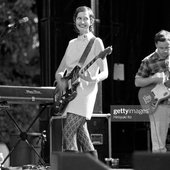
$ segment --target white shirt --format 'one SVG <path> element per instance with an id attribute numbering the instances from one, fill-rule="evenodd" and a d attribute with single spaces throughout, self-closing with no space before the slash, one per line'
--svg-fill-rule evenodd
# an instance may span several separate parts
<path id="1" fill-rule="evenodd" d="M 64 114 L 68 112 L 73 113 L 87 118 L 85 119 L 91 119 L 98 89 L 98 81 L 90 82 L 85 81 L 82 79 L 80 79 L 80 83 L 78 87 L 77 88 L 77 95 L 75 99 L 69 102 Z M 69 74 L 78 63 L 89 41 L 94 35 L 90 32 L 90 33 L 83 35 L 77 37 L 77 38 L 70 40 L 64 56 L 59 67 L 57 71 L 57 74 L 59 74 L 63 75 L 66 68 Z M 90 52 L 85 61 L 84 66 L 85 66 L 102 51 L 104 50 L 104 46 L 102 41 L 100 38 L 96 38 Z M 107 63 L 106 58 L 97 62 L 96 62 L 91 65 L 88 70 L 91 76 L 92 77 L 96 77 L 98 74 L 100 69 L 104 67 L 102 66 Z"/>

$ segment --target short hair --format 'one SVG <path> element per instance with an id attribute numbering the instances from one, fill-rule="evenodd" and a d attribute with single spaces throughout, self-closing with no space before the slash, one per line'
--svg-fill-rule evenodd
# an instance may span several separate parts
<path id="1" fill-rule="evenodd" d="M 86 6 L 81 6 L 77 8 L 73 16 L 74 26 L 75 26 L 76 32 L 80 33 L 79 32 L 79 29 L 78 31 L 75 24 L 76 22 L 76 18 L 78 14 L 78 13 L 87 11 L 89 14 L 90 19 L 92 24 L 90 25 L 89 30 L 92 32 L 94 32 L 94 23 L 95 17 L 93 12 L 92 9 Z"/>
<path id="2" fill-rule="evenodd" d="M 156 44 L 158 41 L 162 42 L 166 41 L 170 41 L 170 32 L 165 30 L 163 30 L 159 31 L 159 32 L 155 34 L 155 37 L 154 40 Z"/>

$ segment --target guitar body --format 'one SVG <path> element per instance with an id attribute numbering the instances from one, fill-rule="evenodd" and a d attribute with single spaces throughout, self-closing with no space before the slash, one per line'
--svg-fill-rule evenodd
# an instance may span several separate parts
<path id="1" fill-rule="evenodd" d="M 161 101 L 166 99 L 170 97 L 170 92 L 168 88 L 163 84 L 156 84 L 158 85 L 153 84 L 145 87 L 140 88 L 138 95 L 138 97 L 140 104 L 142 108 L 148 110 L 149 114 L 150 114 L 154 113 L 158 105 Z"/>
<path id="2" fill-rule="evenodd" d="M 54 114 L 58 114 L 56 115 L 62 114 L 65 110 L 65 109 L 70 101 L 72 101 L 77 95 L 77 88 L 79 84 L 78 80 L 77 82 L 74 80 L 77 80 L 79 74 L 80 68 L 81 67 L 77 66 L 75 67 L 74 68 L 69 75 L 63 77 L 63 80 L 64 78 L 66 82 L 67 80 L 67 87 L 64 93 L 62 93 L 60 92 L 58 87 L 56 86 L 54 97 L 54 103 L 53 110 Z"/>

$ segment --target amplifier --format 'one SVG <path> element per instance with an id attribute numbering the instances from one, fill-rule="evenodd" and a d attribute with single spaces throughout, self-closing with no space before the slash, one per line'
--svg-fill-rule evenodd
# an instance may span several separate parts
<path id="1" fill-rule="evenodd" d="M 91 139 L 95 148 L 98 152 L 99 159 L 104 162 L 105 162 L 104 158 L 111 158 L 112 156 L 111 150 L 112 152 L 111 143 L 111 118 L 110 114 L 93 114 L 92 119 L 87 121 L 87 124 Z M 50 120 L 50 163 L 51 161 L 51 156 L 53 152 L 62 152 L 63 150 L 63 146 L 64 144 L 62 135 L 62 131 L 65 119 L 65 117 L 61 116 L 52 116 Z"/>
<path id="2" fill-rule="evenodd" d="M 50 156 L 52 152 L 55 151 L 61 151 L 59 152 L 63 151 L 63 146 L 64 142 L 63 141 L 62 132 L 64 124 L 64 121 L 65 117 L 63 116 L 52 116 L 50 120 L 50 124 L 49 122 L 50 126 Z"/>
<path id="3" fill-rule="evenodd" d="M 105 162 L 105 158 L 111 158 L 112 156 L 111 133 L 111 115 L 109 114 L 93 114 L 92 119 L 87 122 L 88 126 L 88 128 L 90 135 L 92 141 L 95 148 L 98 152 L 98 156 L 101 161 L 104 162 Z"/>

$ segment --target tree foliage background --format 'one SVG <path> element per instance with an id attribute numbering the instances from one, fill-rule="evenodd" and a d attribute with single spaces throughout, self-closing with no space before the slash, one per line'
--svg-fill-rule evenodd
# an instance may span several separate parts
<path id="1" fill-rule="evenodd" d="M 38 77 L 40 72 L 39 67 L 38 34 L 38 29 L 37 24 L 38 20 L 37 18 L 35 0 L 0 0 L 0 23 L 1 21 L 0 30 L 1 35 L 0 50 L 0 84 L 11 85 L 37 85 L 39 82 Z M 20 20 L 25 17 L 29 18 L 28 22 L 23 23 L 19 24 L 15 27 L 8 27 L 9 24 L 18 22 Z"/>
<path id="2" fill-rule="evenodd" d="M 39 52 L 38 29 L 38 20 L 36 8 L 36 4 L 35 0 L 0 0 L 0 62 L 0 85 L 9 85 L 24 86 L 22 85 L 31 86 L 39 86 L 40 82 L 40 59 Z M 36 105 L 18 105 L 14 106 L 11 112 L 12 116 L 15 118 L 19 125 L 25 128 L 29 123 L 35 115 L 38 109 Z M 16 128 L 7 115 L 7 114 L 0 110 L 0 141 L 8 143 L 10 136 L 11 132 L 16 132 Z M 23 17 L 28 17 L 28 22 L 17 24 L 16 23 L 14 27 L 9 25 L 19 22 Z M 37 126 L 35 127 L 34 131 L 37 130 Z"/>

